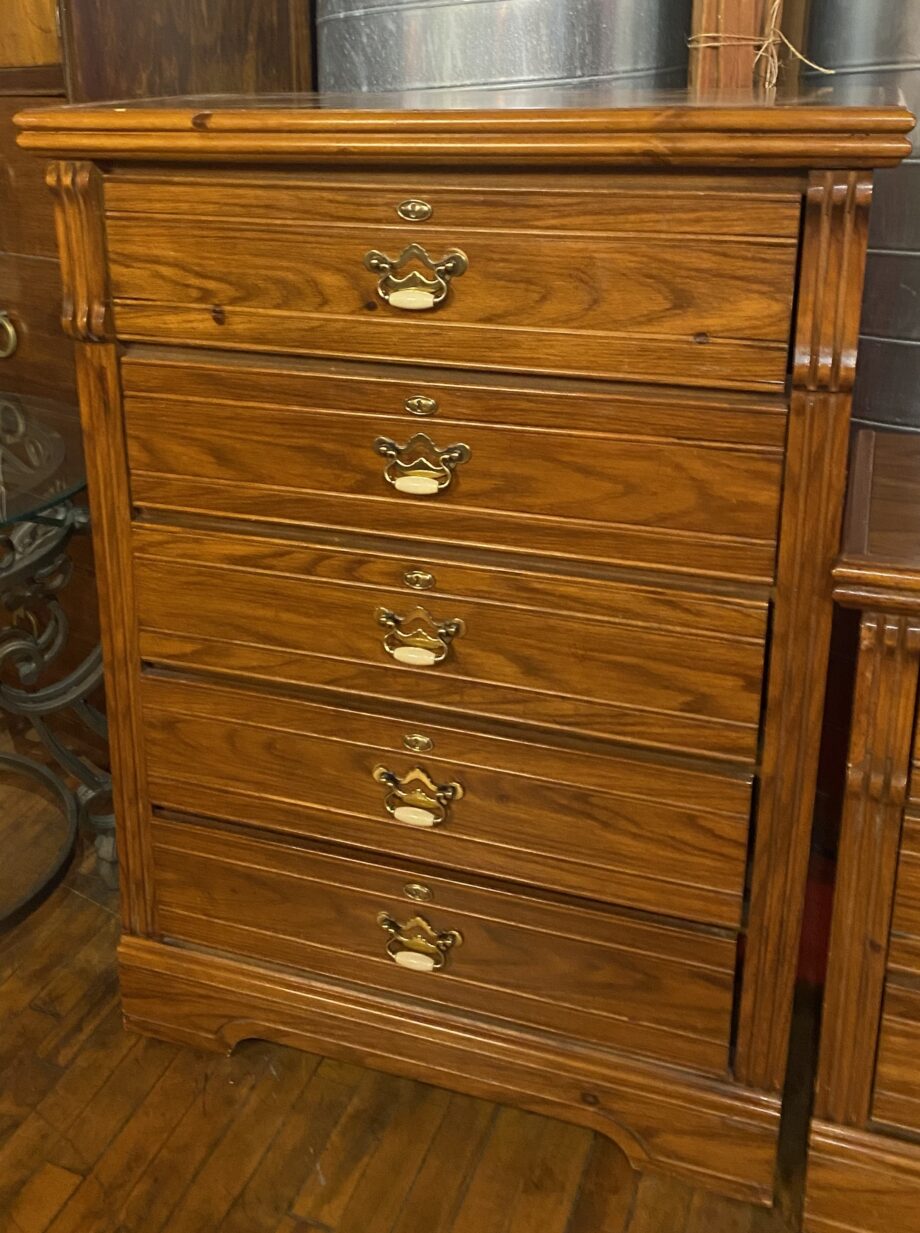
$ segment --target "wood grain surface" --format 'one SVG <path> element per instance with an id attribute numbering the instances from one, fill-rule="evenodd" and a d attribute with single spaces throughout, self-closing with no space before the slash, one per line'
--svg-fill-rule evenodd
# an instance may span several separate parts
<path id="1" fill-rule="evenodd" d="M 3 19 L 0 25 L 0 68 L 24 68 L 59 64 L 61 60 L 61 49 L 59 43 L 55 0 L 5 0 Z"/>
<path id="2" fill-rule="evenodd" d="M 920 1152 L 915 1144 L 902 1142 L 893 1138 L 819 1122 L 814 1125 L 810 1138 L 805 1228 L 808 1233 L 889 1233 L 896 1227 L 906 1230 L 915 1226 L 920 1202 Z"/>
<path id="3" fill-rule="evenodd" d="M 914 1136 L 920 1130 L 920 1082 L 916 1064 L 920 1042 L 920 985 L 914 972 L 912 980 L 893 973 L 888 982 L 878 1038 L 878 1055 L 871 1109 L 873 1121 Z"/>
<path id="4" fill-rule="evenodd" d="M 474 544 L 489 543 L 532 553 L 539 547 L 596 559 L 633 557 L 701 573 L 757 568 L 772 577 L 782 476 L 785 406 L 768 401 L 700 401 L 642 390 L 632 399 L 614 386 L 548 385 L 456 375 L 453 384 L 418 369 L 385 369 L 371 377 L 362 369 L 272 361 L 164 360 L 140 350 L 124 365 L 125 411 L 133 489 L 137 503 L 167 510 L 171 501 L 206 512 L 230 512 L 262 494 L 264 517 Z M 383 436 L 404 447 L 420 431 L 439 449 L 463 442 L 471 458 L 454 469 L 449 486 L 427 499 L 399 493 L 383 475 L 388 463 L 373 446 Z M 437 413 L 420 418 L 404 405 L 419 395 L 436 400 Z M 423 444 L 405 456 L 437 455 Z M 204 481 L 196 502 L 196 480 Z"/>
<path id="5" fill-rule="evenodd" d="M 300 1233 L 317 1221 L 338 1233 L 533 1233 L 660 1233 L 662 1223 L 671 1233 L 782 1233 L 780 1216 L 652 1173 L 636 1174 L 615 1144 L 585 1128 L 338 1061 L 268 1043 L 246 1044 L 230 1058 L 143 1038 L 122 1029 L 114 965 L 117 899 L 95 865 L 91 846 L 52 899 L 0 944 L 3 1099 L 0 1103 L 0 1222 L 33 1233 L 112 1233 L 113 1223 L 128 1233 Z M 4 819 L 15 830 L 19 817 L 8 794 L 2 798 Z"/>
<path id="6" fill-rule="evenodd" d="M 917 688 L 920 633 L 916 622 L 904 617 L 868 612 L 862 617 L 859 658 L 848 759 L 847 792 L 842 823 L 821 1056 L 816 1093 L 816 1115 L 845 1125 L 862 1125 L 869 1119 L 875 1075 L 875 1063 L 892 912 L 894 878 L 897 865 Z"/>
<path id="7" fill-rule="evenodd" d="M 312 87 L 311 32 L 306 5 L 291 0 L 200 0 L 191 6 L 178 0 L 157 0 L 156 6 L 131 0 L 60 0 L 63 33 L 68 50 L 68 94 L 72 102 L 192 94 L 270 94 L 282 91 L 308 90 Z"/>
<path id="8" fill-rule="evenodd" d="M 51 258 L 0 252 L 0 311 L 7 311 L 17 333 L 18 345 L 13 355 L 0 361 L 0 387 L 22 393 L 63 400 L 73 396 L 75 382 L 72 344 L 60 332 L 61 275 L 58 261 Z"/>
<path id="9" fill-rule="evenodd" d="M 520 603 L 485 602 L 464 594 L 459 566 L 455 591 L 417 593 L 396 578 L 417 562 L 393 560 L 393 584 L 382 586 L 327 580 L 313 568 L 314 553 L 249 537 L 143 527 L 135 530 L 134 564 L 143 658 L 171 662 L 170 640 L 177 637 L 198 645 L 184 662 L 224 672 L 237 670 L 236 651 L 267 649 L 276 659 L 279 680 L 444 707 L 455 713 L 526 714 L 528 722 L 629 740 L 633 720 L 647 731 L 652 713 L 658 730 L 649 743 L 744 759 L 754 757 L 759 724 L 764 636 L 741 637 L 718 628 L 718 604 L 709 604 L 710 622 L 704 630 L 684 621 L 663 596 L 647 596 L 648 605 L 662 604 L 657 621 L 583 616 L 574 603 L 558 613 Z M 409 668 L 388 654 L 376 614 L 379 607 L 407 619 L 421 602 L 432 619 L 423 625 L 461 619 L 467 631 L 452 640 L 446 659 L 430 668 Z"/>
<path id="10" fill-rule="evenodd" d="M 58 259 L 51 198 L 45 187 L 41 162 L 17 148 L 11 117 L 27 102 L 23 97 L 0 97 L 0 251 Z M 52 302 L 56 310 L 60 295 L 59 288 L 55 288 Z M 51 103 L 52 98 L 28 101 Z"/>
<path id="11" fill-rule="evenodd" d="M 667 382 L 679 369 L 681 383 L 762 389 L 781 387 L 785 375 L 796 253 L 795 232 L 767 241 L 719 232 L 674 237 L 667 224 L 672 211 L 680 211 L 680 194 L 637 232 L 628 208 L 619 232 L 616 204 L 604 232 L 585 236 L 563 217 L 547 215 L 535 230 L 533 205 L 523 185 L 524 215 L 519 218 L 513 196 L 497 221 L 485 209 L 477 225 L 380 224 L 361 227 L 339 221 L 348 211 L 348 196 L 326 218 L 307 192 L 294 218 L 250 221 L 250 205 L 211 216 L 107 210 L 108 245 L 117 330 L 122 337 L 240 347 L 244 330 L 248 346 L 316 354 L 394 358 L 417 362 L 581 374 Z M 377 295 L 378 278 L 363 266 L 367 252 L 379 249 L 395 259 L 412 243 L 420 244 L 436 261 L 455 248 L 467 255 L 468 270 L 452 282 L 445 302 L 429 313 L 405 313 Z M 150 185 L 150 195 L 171 192 Z M 602 187 L 614 195 L 616 181 Z"/>
<path id="12" fill-rule="evenodd" d="M 576 1039 L 588 1045 L 607 1045 L 718 1074 L 726 1072 L 735 956 L 735 939 L 544 900 L 449 877 L 425 866 L 374 863 L 319 850 L 156 819 L 152 825 L 156 879 L 156 931 L 163 936 L 396 993 L 409 1001 L 404 1014 L 411 1019 L 415 1000 L 486 1015 Z M 382 910 L 402 923 L 421 913 L 436 930 L 458 929 L 463 939 L 440 973 L 417 973 L 399 966 L 385 953 L 388 937 L 376 920 Z M 402 889 L 421 882 L 429 890 L 430 900 L 420 904 Z"/>
<path id="13" fill-rule="evenodd" d="M 832 570 L 839 544 L 844 498 L 850 411 L 865 260 L 871 183 L 861 174 L 813 174 L 807 196 L 795 336 L 792 398 L 762 765 L 762 782 L 752 874 L 750 924 L 752 944 L 748 951 L 739 1020 L 737 1074 L 749 1082 L 780 1090 L 784 1078 L 812 826 L 832 614 Z"/>
<path id="14" fill-rule="evenodd" d="M 728 927 L 740 926 L 750 804 L 750 776 L 731 777 L 689 766 L 511 740 L 425 724 L 422 733 L 434 745 L 431 753 L 411 753 L 403 743 L 411 725 L 390 718 L 155 675 L 143 679 L 142 694 L 150 798 L 155 805 L 240 822 L 271 832 L 317 838 L 567 892 L 588 898 Z M 402 776 L 420 767 L 438 784 L 459 782 L 465 795 L 451 806 L 444 824 L 424 830 L 397 822 L 384 807 L 385 791 L 372 775 L 379 764 Z M 249 768 L 245 783 L 238 774 L 241 764 Z"/>
<path id="15" fill-rule="evenodd" d="M 611 107 L 602 92 L 595 107 L 587 106 L 583 86 L 555 95 L 553 109 L 508 108 L 501 93 L 476 97 L 477 107 L 428 113 L 394 103 L 393 110 L 318 107 L 316 97 L 278 98 L 272 108 L 253 109 L 248 98 L 224 98 L 220 107 L 202 107 L 200 100 L 187 99 L 156 109 L 100 107 L 74 111 L 24 112 L 19 119 L 22 146 L 47 154 L 104 158 L 205 162 L 335 164 L 337 171 L 347 165 L 491 168 L 552 166 L 557 174 L 567 168 L 684 166 L 704 169 L 817 168 L 893 166 L 909 155 L 913 116 L 903 106 L 849 107 L 810 105 L 774 107 L 750 100 L 748 105 L 681 107 L 673 92 L 645 107 Z"/>

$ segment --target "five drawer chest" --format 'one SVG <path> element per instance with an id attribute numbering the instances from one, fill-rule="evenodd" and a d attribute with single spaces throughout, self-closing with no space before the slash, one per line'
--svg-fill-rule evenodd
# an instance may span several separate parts
<path id="1" fill-rule="evenodd" d="M 510 105 L 507 97 L 438 100 L 204 99 L 36 111 L 19 117 L 22 145 L 48 158 L 65 282 L 64 327 L 76 339 L 102 602 L 123 881 L 122 989 L 127 1023 L 144 1032 L 224 1050 L 259 1035 L 575 1120 L 609 1134 L 632 1159 L 761 1203 L 771 1198 L 815 783 L 872 173 L 905 157 L 912 117 L 900 107 L 837 107 L 828 101 L 712 107 L 581 89 Z"/>

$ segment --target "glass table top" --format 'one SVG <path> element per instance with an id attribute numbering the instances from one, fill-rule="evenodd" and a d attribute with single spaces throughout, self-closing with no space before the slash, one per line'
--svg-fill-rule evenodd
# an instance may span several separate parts
<path id="1" fill-rule="evenodd" d="M 0 388 L 0 526 L 38 518 L 47 510 L 83 489 L 86 482 L 79 413 L 75 405 L 31 396 L 5 392 Z"/>

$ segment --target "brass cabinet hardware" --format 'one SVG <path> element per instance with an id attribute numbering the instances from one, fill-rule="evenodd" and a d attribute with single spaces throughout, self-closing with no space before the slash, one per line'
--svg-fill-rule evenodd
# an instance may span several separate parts
<path id="1" fill-rule="evenodd" d="M 436 585 L 436 580 L 434 575 L 427 571 L 419 569 L 414 569 L 404 572 L 403 579 L 406 585 L 415 590 L 427 590 L 432 588 Z"/>
<path id="2" fill-rule="evenodd" d="M 418 222 L 430 219 L 433 213 L 433 208 L 428 202 L 418 199 L 409 199 L 402 202 L 397 206 L 396 211 L 399 217 L 406 221 Z"/>
<path id="3" fill-rule="evenodd" d="M 446 822 L 451 804 L 464 796 L 464 789 L 458 782 L 438 785 L 421 767 L 415 767 L 402 777 L 382 765 L 376 765 L 372 772 L 373 779 L 387 789 L 384 799 L 384 805 L 388 813 L 398 821 L 414 827 L 429 828 Z"/>
<path id="4" fill-rule="evenodd" d="M 18 348 L 18 334 L 15 326 L 9 314 L 4 311 L 0 311 L 0 360 L 10 358 Z"/>
<path id="5" fill-rule="evenodd" d="M 413 752 L 431 752 L 434 748 L 434 742 L 426 736 L 416 733 L 405 734 L 402 741 L 404 748 Z"/>
<path id="6" fill-rule="evenodd" d="M 374 611 L 378 624 L 389 631 L 383 639 L 384 650 L 400 663 L 411 666 L 428 667 L 442 662 L 446 657 L 452 640 L 465 632 L 465 623 L 457 617 L 440 623 L 423 607 L 417 607 L 403 617 L 385 608 L 379 607 Z"/>
<path id="7" fill-rule="evenodd" d="M 364 257 L 365 268 L 378 275 L 377 294 L 393 307 L 409 311 L 432 310 L 445 300 L 451 279 L 462 275 L 468 268 L 467 257 L 459 250 L 449 250 L 441 259 L 432 259 L 421 245 L 412 243 L 394 260 L 378 250 L 371 250 Z M 430 276 L 412 267 L 404 275 L 399 272 L 414 263 L 431 272 Z"/>
<path id="8" fill-rule="evenodd" d="M 404 403 L 404 409 L 409 413 L 418 416 L 430 416 L 435 414 L 439 408 L 438 401 L 426 396 L 419 395 L 407 398 Z"/>
<path id="9" fill-rule="evenodd" d="M 430 902 L 433 898 L 433 892 L 430 887 L 421 883 L 416 882 L 406 884 L 403 889 L 404 894 L 410 899 L 419 902 Z"/>
<path id="10" fill-rule="evenodd" d="M 456 930 L 436 931 L 428 920 L 421 916 L 415 916 L 402 925 L 386 912 L 382 911 L 377 915 L 377 922 L 390 936 L 386 949 L 388 955 L 401 966 L 417 971 L 440 971 L 445 965 L 448 953 L 452 948 L 462 944 L 462 935 Z"/>
<path id="11" fill-rule="evenodd" d="M 386 437 L 376 438 L 373 450 L 389 461 L 383 473 L 385 479 L 400 492 L 412 495 L 432 495 L 450 486 L 456 466 L 468 461 L 471 456 L 471 449 L 462 442 L 440 448 L 425 433 L 417 433 L 403 446 Z"/>

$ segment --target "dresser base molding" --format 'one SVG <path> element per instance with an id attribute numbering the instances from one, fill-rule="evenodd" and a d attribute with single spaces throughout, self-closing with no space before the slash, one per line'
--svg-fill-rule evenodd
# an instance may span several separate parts
<path id="1" fill-rule="evenodd" d="M 804 1233 L 912 1233 L 920 1227 L 920 1142 L 907 1142 L 863 1130 L 841 1127 L 829 1122 L 814 1121 L 811 1132 Z"/>
<path id="2" fill-rule="evenodd" d="M 488 1027 L 454 1015 L 414 1011 L 410 1020 L 398 1002 L 299 975 L 127 936 L 119 947 L 120 971 L 126 1026 L 141 1033 L 211 1050 L 228 1052 L 246 1038 L 267 1039 L 582 1124 L 608 1136 L 623 1150 L 634 1167 L 661 1169 L 750 1202 L 767 1205 L 772 1201 L 780 1106 L 779 1098 L 618 1059 L 601 1066 L 595 1055 L 554 1050 L 539 1039 Z"/>

